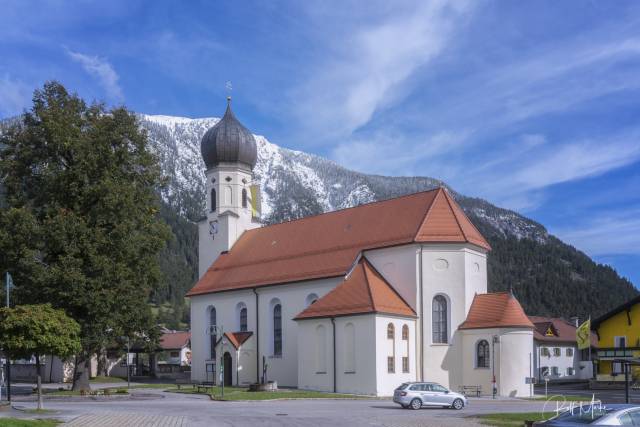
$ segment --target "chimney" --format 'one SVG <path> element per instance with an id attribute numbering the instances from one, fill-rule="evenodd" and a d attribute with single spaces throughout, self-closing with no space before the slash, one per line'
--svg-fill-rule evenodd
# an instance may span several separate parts
<path id="1" fill-rule="evenodd" d="M 579 317 L 577 316 L 575 316 L 570 318 L 570 322 L 573 323 L 576 328 L 579 327 Z"/>

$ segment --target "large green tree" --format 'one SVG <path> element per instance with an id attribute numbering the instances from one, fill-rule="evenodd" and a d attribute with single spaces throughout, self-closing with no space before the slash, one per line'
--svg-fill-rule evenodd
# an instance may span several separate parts
<path id="1" fill-rule="evenodd" d="M 158 255 L 169 236 L 169 228 L 158 218 L 159 203 L 157 190 L 162 183 L 161 171 L 156 158 L 149 150 L 146 135 L 140 131 L 134 114 L 122 107 L 108 109 L 102 104 L 87 104 L 75 94 L 71 94 L 58 82 L 50 82 L 34 92 L 32 109 L 19 121 L 3 132 L 0 142 L 4 147 L 0 154 L 0 171 L 5 188 L 6 205 L 0 213 L 0 267 L 12 272 L 16 286 L 15 297 L 18 302 L 49 302 L 55 307 L 63 309 L 81 325 L 82 349 L 77 359 L 74 389 L 87 389 L 89 358 L 120 336 L 153 338 L 155 329 L 153 316 L 147 303 L 150 291 L 159 283 Z"/>
<path id="2" fill-rule="evenodd" d="M 30 358 L 35 356 L 37 372 L 38 409 L 42 409 L 43 405 L 42 399 L 41 362 L 41 357 L 46 355 L 66 358 L 81 350 L 80 339 L 80 327 L 77 322 L 67 316 L 63 310 L 54 309 L 49 303 L 40 305 L 24 305 L 13 308 L 4 307 L 0 309 L 0 343 L 5 352 L 12 358 Z"/>

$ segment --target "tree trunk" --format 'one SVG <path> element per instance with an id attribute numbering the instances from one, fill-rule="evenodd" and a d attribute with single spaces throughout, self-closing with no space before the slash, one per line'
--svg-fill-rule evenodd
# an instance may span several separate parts
<path id="1" fill-rule="evenodd" d="M 76 365 L 74 371 L 73 385 L 72 388 L 73 391 L 88 392 L 91 390 L 89 381 L 90 367 L 90 358 L 87 354 L 82 354 L 76 357 Z"/>
<path id="2" fill-rule="evenodd" d="M 42 385 L 42 381 L 40 358 L 38 354 L 36 354 L 36 359 L 37 381 L 37 410 L 42 410 L 43 408 Z"/>

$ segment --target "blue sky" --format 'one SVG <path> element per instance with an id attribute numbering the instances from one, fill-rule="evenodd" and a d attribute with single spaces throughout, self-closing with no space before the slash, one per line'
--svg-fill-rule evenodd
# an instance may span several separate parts
<path id="1" fill-rule="evenodd" d="M 441 178 L 457 190 L 518 211 L 544 224 L 551 232 L 640 284 L 640 3 L 629 1 L 502 2 L 480 1 L 431 2 L 347 1 L 236 2 L 220 1 L 0 1 L 0 117 L 13 116 L 29 105 L 32 91 L 46 80 L 57 79 L 84 97 L 127 106 L 138 112 L 196 117 L 219 116 L 224 110 L 227 81 L 232 81 L 235 113 L 253 130 L 280 145 L 319 154 L 359 171 L 391 175 L 423 175 Z"/>

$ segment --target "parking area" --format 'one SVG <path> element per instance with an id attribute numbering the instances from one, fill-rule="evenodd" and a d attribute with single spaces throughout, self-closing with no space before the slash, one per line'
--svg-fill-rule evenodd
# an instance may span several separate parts
<path id="1" fill-rule="evenodd" d="M 422 426 L 476 426 L 475 420 L 468 418 L 477 414 L 501 412 L 534 412 L 543 410 L 543 402 L 532 402 L 513 400 L 471 399 L 469 407 L 462 410 L 438 409 L 404 410 L 389 400 L 374 399 L 354 400 L 334 400 L 330 399 L 239 402 L 212 402 L 207 396 L 169 393 L 158 390 L 144 390 L 145 395 L 154 395 L 143 400 L 100 400 L 46 401 L 47 409 L 56 411 L 55 417 L 76 425 L 101 426 L 105 427 L 178 425 L 183 426 L 316 426 L 320 427 L 353 426 L 411 427 Z M 34 408 L 36 402 L 18 402 L 14 404 L 25 409 Z"/>

